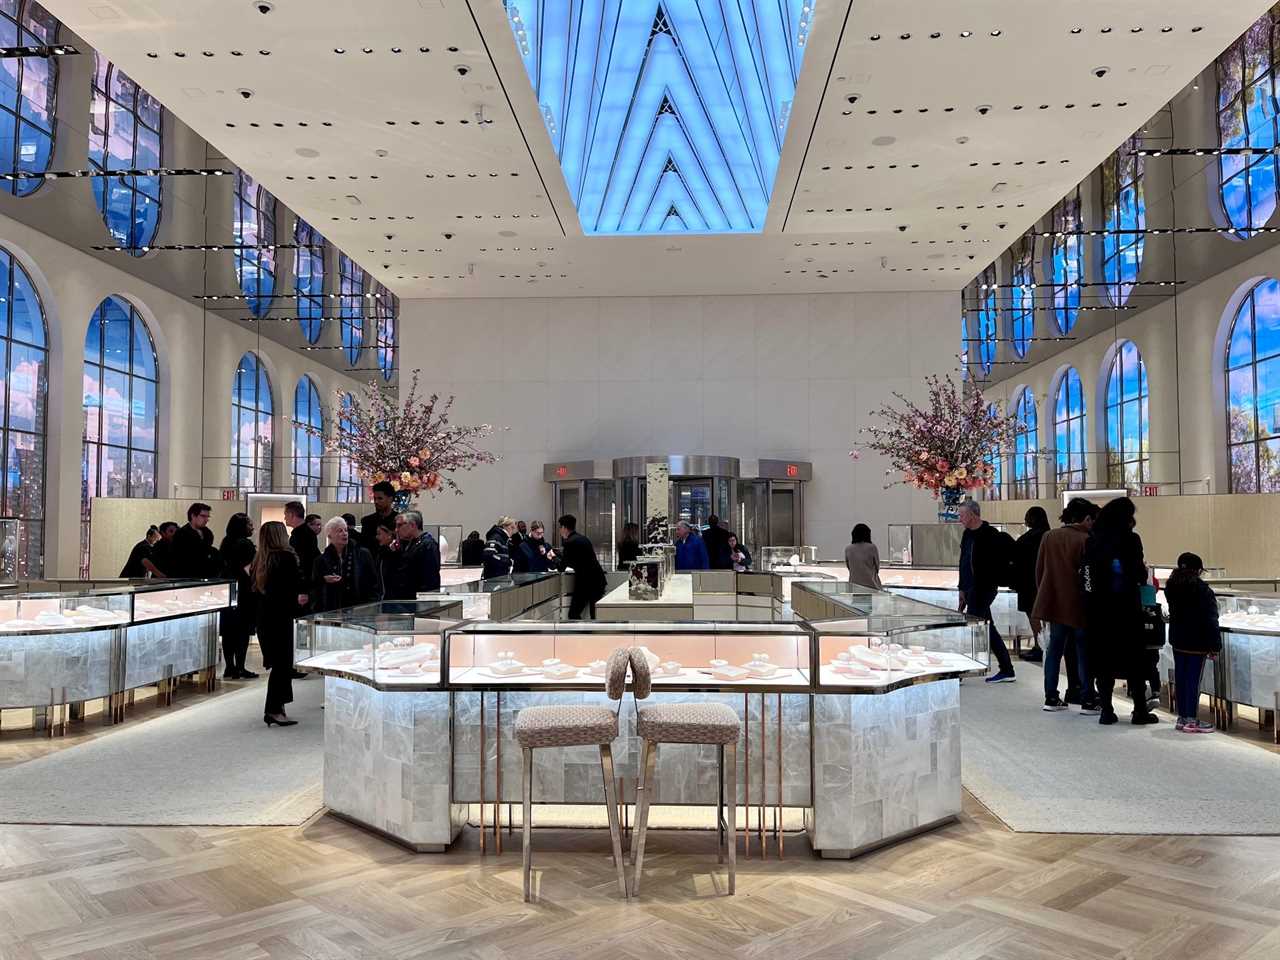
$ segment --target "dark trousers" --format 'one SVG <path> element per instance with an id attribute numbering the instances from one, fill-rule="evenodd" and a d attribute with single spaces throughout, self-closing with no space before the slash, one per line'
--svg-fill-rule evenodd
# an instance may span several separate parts
<path id="1" fill-rule="evenodd" d="M 971 616 L 988 621 L 990 650 L 996 657 L 1000 671 L 1009 674 L 1015 673 L 1007 647 L 995 625 L 991 610 L 991 605 L 995 598 L 994 596 L 977 598 L 972 602 L 968 603 L 966 612 Z"/>
<path id="2" fill-rule="evenodd" d="M 1069 703 L 1081 703 L 1082 691 L 1092 697 L 1088 680 L 1083 671 L 1083 630 L 1062 624 L 1049 623 L 1049 639 L 1043 661 L 1045 700 L 1051 700 L 1057 697 L 1060 666 L 1065 659 L 1067 686 L 1065 701 Z"/>
<path id="3" fill-rule="evenodd" d="M 293 647 L 291 634 L 287 634 L 283 638 L 265 637 L 260 633 L 259 640 L 264 650 L 264 660 L 270 652 L 269 661 L 271 665 L 267 686 L 264 713 L 272 715 L 282 713 L 285 705 L 293 701 L 292 687 L 293 673 Z"/>
<path id="4" fill-rule="evenodd" d="M 570 604 L 568 616 L 570 620 L 580 620 L 584 619 L 584 612 L 589 612 L 589 619 L 594 620 L 596 617 L 596 602 L 590 599 L 586 596 L 581 596 L 573 594 L 570 599 Z"/>
<path id="5" fill-rule="evenodd" d="M 1085 634 L 1083 629 L 1068 628 L 1069 632 L 1063 651 L 1063 656 L 1067 673 L 1067 683 L 1066 702 L 1071 703 L 1091 703 L 1096 699 L 1093 680 L 1090 674 L 1085 642 Z"/>
<path id="6" fill-rule="evenodd" d="M 1200 684 L 1205 658 L 1203 654 L 1174 651 L 1175 677 L 1175 694 L 1178 717 L 1182 719 L 1195 719 L 1198 715 L 1200 695 Z"/>
<path id="7" fill-rule="evenodd" d="M 224 661 L 224 672 L 235 674 L 245 669 L 245 660 L 249 643 L 249 637 L 247 633 L 238 632 L 222 636 L 222 646 Z"/>
<path id="8" fill-rule="evenodd" d="M 1146 700 L 1146 668 L 1140 668 L 1132 671 L 1126 680 L 1133 705 L 1133 713 L 1140 716 L 1150 712 Z M 1100 705 L 1104 714 L 1114 712 L 1113 697 L 1115 682 L 1118 678 L 1106 672 L 1099 672 L 1096 681 Z"/>
<path id="9" fill-rule="evenodd" d="M 1148 650 L 1146 653 L 1148 665 L 1148 682 L 1150 683 L 1152 696 L 1159 696 L 1161 689 L 1160 664 L 1160 649 Z"/>

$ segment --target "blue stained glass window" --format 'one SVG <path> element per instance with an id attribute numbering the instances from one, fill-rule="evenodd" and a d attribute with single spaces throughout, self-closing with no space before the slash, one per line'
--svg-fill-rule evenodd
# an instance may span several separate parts
<path id="1" fill-rule="evenodd" d="M 1015 438 L 1012 462 L 1012 476 L 1011 495 L 1013 499 L 1035 499 L 1038 495 L 1038 429 L 1035 399 L 1028 387 L 1023 387 L 1016 398 L 1010 413 L 1018 421 L 1020 429 Z"/>
<path id="2" fill-rule="evenodd" d="M 324 289 L 325 271 L 325 238 L 299 216 L 295 221 L 294 238 L 298 246 L 295 253 L 295 290 L 298 295 L 297 315 L 300 328 L 306 340 L 314 344 L 319 340 L 325 309 Z"/>
<path id="3" fill-rule="evenodd" d="M 270 312 L 275 291 L 276 271 L 276 251 L 270 248 L 275 242 L 276 200 L 266 189 L 258 186 L 249 175 L 240 170 L 236 176 L 233 226 L 235 243 L 246 247 L 235 251 L 235 265 L 238 280 L 250 311 L 256 317 L 264 317 Z"/>
<path id="4" fill-rule="evenodd" d="M 1145 236 L 1140 232 L 1146 228 L 1143 180 L 1143 157 L 1135 155 L 1140 146 L 1138 139 L 1134 137 L 1126 141 L 1102 166 L 1103 207 L 1106 233 L 1103 238 L 1103 274 L 1109 299 L 1114 306 L 1126 304 L 1141 269 Z"/>
<path id="5" fill-rule="evenodd" d="M 354 400 L 350 393 L 345 393 L 341 396 L 338 414 L 340 450 L 338 461 L 338 481 L 336 498 L 338 502 L 358 502 L 362 499 L 363 486 L 353 460 L 348 452 L 354 437 L 354 425 L 351 414 Z"/>
<path id="6" fill-rule="evenodd" d="M 1004 451 L 997 448 L 988 453 L 985 459 L 987 463 L 991 468 L 991 485 L 986 494 L 987 499 L 1002 499 L 1004 494 L 1004 475 L 1003 471 Z M 993 416 L 1000 416 L 999 410 L 996 404 L 992 403 L 988 405 L 988 415 Z"/>
<path id="7" fill-rule="evenodd" d="M 1257 283 L 1243 299 L 1233 319 L 1226 352 L 1227 425 L 1230 489 L 1233 493 L 1280 492 L 1280 280 L 1268 279 Z"/>
<path id="8" fill-rule="evenodd" d="M 763 228 L 816 0 L 745 0 L 732 4 L 700 3 L 695 0 L 522 0 L 504 0 L 512 31 L 585 234 L 619 234 L 760 232 Z"/>
<path id="9" fill-rule="evenodd" d="M 979 361 L 984 374 L 990 374 L 997 355 L 998 322 L 999 312 L 997 305 L 997 284 L 994 264 L 986 269 L 980 279 L 978 294 L 977 331 Z"/>
<path id="10" fill-rule="evenodd" d="M 100 171 L 155 168 L 161 164 L 163 109 L 157 100 L 135 83 L 117 67 L 95 51 L 92 89 L 88 157 L 91 168 Z M 97 204 L 111 235 L 119 245 L 129 247 L 131 255 L 142 256 L 145 248 L 154 242 L 161 216 L 161 178 L 157 176 L 92 177 L 92 184 Z"/>
<path id="11" fill-rule="evenodd" d="M 0 173 L 42 173 L 48 172 L 54 149 L 58 61 L 56 57 L 0 58 Z M 35 0 L 8 0 L 0 4 L 0 46 L 39 46 L 57 43 L 61 24 Z M 42 186 L 43 179 L 24 179 L 13 181 L 0 181 L 0 188 L 17 196 L 29 196 Z"/>
<path id="12" fill-rule="evenodd" d="M 398 298 L 379 284 L 376 291 L 379 295 L 373 302 L 377 356 L 379 368 L 385 380 L 389 381 L 394 374 L 397 343 Z"/>
<path id="13" fill-rule="evenodd" d="M 1106 392 L 1106 451 L 1108 470 L 1108 483 L 1117 486 L 1136 487 L 1146 482 L 1150 472 L 1148 410 L 1149 394 L 1145 364 L 1137 347 L 1132 341 L 1125 340 L 1118 343 L 1108 376 Z"/>
<path id="14" fill-rule="evenodd" d="M 232 427 L 230 469 L 230 483 L 245 492 L 271 492 L 273 476 L 273 397 L 268 373 L 256 354 L 248 351 L 241 359 L 235 372 L 231 413 Z"/>
<path id="15" fill-rule="evenodd" d="M 1033 267 L 1034 259 L 1034 238 L 1027 234 L 1014 248 L 1012 260 L 1011 318 L 1010 323 L 1012 343 L 1017 356 L 1021 358 L 1026 356 L 1035 334 L 1035 279 Z"/>
<path id="16" fill-rule="evenodd" d="M 1054 312 L 1059 332 L 1069 334 L 1077 321 L 1081 298 L 1080 284 L 1084 281 L 1083 266 L 1079 188 L 1075 194 L 1064 199 L 1053 209 L 1050 254 Z"/>
<path id="17" fill-rule="evenodd" d="M 969 379 L 969 365 L 970 361 L 969 344 L 968 320 L 964 313 L 964 298 L 962 294 L 961 336 L 960 343 L 961 349 L 959 354 L 960 364 L 960 372 L 962 381 Z"/>
<path id="18" fill-rule="evenodd" d="M 1083 489 L 1086 479 L 1086 410 L 1081 380 L 1075 367 L 1069 367 L 1059 379 L 1054 410 L 1055 452 L 1055 465 L 1056 481 L 1060 489 Z"/>
<path id="19" fill-rule="evenodd" d="M 293 449 L 293 468 L 295 492 L 318 500 L 321 494 L 322 476 L 324 416 L 319 391 L 311 377 L 303 375 L 295 388 L 292 431 Z M 307 427 L 319 432 L 313 434 Z"/>
<path id="20" fill-rule="evenodd" d="M 1219 195 L 1227 220 L 1241 239 L 1251 236 L 1270 219 L 1276 209 L 1278 161 L 1274 150 L 1277 145 L 1277 105 L 1274 60 L 1279 8 L 1273 8 L 1250 27 L 1216 62 L 1218 89 L 1217 123 L 1220 146 L 1224 148 L 1255 148 L 1269 152 L 1253 155 L 1223 155 L 1218 157 Z"/>
<path id="21" fill-rule="evenodd" d="M 347 254 L 339 254 L 339 270 L 340 290 L 339 309 L 342 342 L 350 366 L 356 366 L 360 360 L 364 339 L 364 311 L 365 273 Z"/>

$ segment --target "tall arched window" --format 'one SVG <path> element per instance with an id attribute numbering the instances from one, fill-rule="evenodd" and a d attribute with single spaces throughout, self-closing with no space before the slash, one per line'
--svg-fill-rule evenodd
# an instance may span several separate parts
<path id="1" fill-rule="evenodd" d="M 304 375 L 299 381 L 295 389 L 292 432 L 293 448 L 293 468 L 295 491 L 317 500 L 321 496 L 324 418 L 319 392 L 312 378 Z"/>
<path id="2" fill-rule="evenodd" d="M 1019 358 L 1026 356 L 1035 334 L 1035 280 L 1033 268 L 1034 258 L 1034 236 L 1029 233 L 1016 244 L 1012 253 L 1012 276 L 1010 329 L 1013 347 Z"/>
<path id="3" fill-rule="evenodd" d="M 304 220 L 298 216 L 295 221 L 294 238 L 297 245 L 295 260 L 295 290 L 298 295 L 297 315 L 300 328 L 308 343 L 316 343 L 320 336 L 325 309 L 324 290 L 325 268 L 325 238 Z"/>
<path id="4" fill-rule="evenodd" d="M 0 173 L 29 173 L 42 174 L 48 171 L 54 150 L 58 61 L 56 57 L 5 58 L 0 63 L 3 78 L 0 82 L 0 143 L 4 148 L 0 161 Z M 0 4 L 0 46 L 44 46 L 58 43 L 60 23 L 35 0 L 8 0 Z M 35 177 L 31 179 L 0 181 L 1 188 L 17 196 L 27 196 L 35 192 L 44 181 Z"/>
<path id="5" fill-rule="evenodd" d="M 1080 285 L 1084 278 L 1081 240 L 1080 195 L 1078 186 L 1074 194 L 1065 198 L 1054 208 L 1052 215 L 1051 270 L 1054 311 L 1058 330 L 1063 334 L 1071 333 L 1077 319 L 1081 296 Z"/>
<path id="6" fill-rule="evenodd" d="M 276 273 L 275 250 L 269 247 L 275 243 L 276 200 L 269 191 L 257 185 L 251 177 L 239 170 L 235 183 L 234 226 L 235 243 L 244 247 L 236 250 L 235 263 L 237 277 L 251 313 L 257 317 L 265 317 L 270 310 L 275 289 Z"/>
<path id="7" fill-rule="evenodd" d="M 92 88 L 88 159 L 92 168 L 99 171 L 150 169 L 160 166 L 162 150 L 162 107 L 158 101 L 135 83 L 121 70 L 95 51 Z M 157 176 L 98 177 L 91 178 L 96 201 L 111 236 L 134 256 L 144 255 L 143 249 L 154 242 L 161 216 L 161 178 Z"/>
<path id="8" fill-rule="evenodd" d="M 1277 39 L 1277 7 L 1265 14 L 1217 59 L 1218 102 L 1217 119 L 1220 146 L 1224 148 L 1252 148 L 1263 152 L 1252 155 L 1220 155 L 1218 159 L 1219 194 L 1225 218 L 1240 238 L 1249 237 L 1269 220 L 1276 210 L 1278 162 L 1274 149 L 1277 145 L 1277 96 L 1274 62 Z"/>
<path id="9" fill-rule="evenodd" d="M 959 358 L 960 362 L 960 373 L 962 381 L 969 379 L 969 365 L 970 361 L 968 323 L 968 319 L 964 312 L 964 299 L 962 295 L 961 337 Z"/>
<path id="10" fill-rule="evenodd" d="M 1141 144 L 1136 136 L 1126 141 L 1102 166 L 1102 181 L 1105 234 L 1103 238 L 1103 274 L 1109 299 L 1116 307 L 1125 304 L 1140 273 L 1144 246 L 1145 206 L 1143 182 L 1144 166 L 1142 157 L 1135 154 Z"/>
<path id="11" fill-rule="evenodd" d="M 357 502 L 361 500 L 363 486 L 352 459 L 348 451 L 354 439 L 354 424 L 352 418 L 353 397 L 349 392 L 341 395 L 338 413 L 338 425 L 340 444 L 338 485 L 336 498 L 338 502 Z"/>
<path id="12" fill-rule="evenodd" d="M 1078 373 L 1074 367 L 1068 367 L 1059 380 L 1054 409 L 1054 418 L 1056 482 L 1060 489 L 1083 489 L 1086 479 L 1086 436 L 1085 421 L 1086 411 L 1081 381 Z"/>
<path id="13" fill-rule="evenodd" d="M 991 469 L 991 485 L 986 494 L 987 499 L 1002 499 L 1004 494 L 1003 484 L 1004 480 L 1003 470 L 1004 450 L 997 448 L 987 454 L 985 461 Z M 996 404 L 990 403 L 987 408 L 989 416 L 996 417 L 1000 416 L 1000 412 Z"/>
<path id="14" fill-rule="evenodd" d="M 396 326 L 398 314 L 398 298 L 379 284 L 376 291 L 379 295 L 373 302 L 375 325 L 376 348 L 379 368 L 385 380 L 389 381 L 394 374 L 396 351 Z"/>
<path id="15" fill-rule="evenodd" d="M 1231 493 L 1280 492 L 1280 280 L 1268 279 L 1255 285 L 1241 303 L 1234 317 L 1226 349 L 1228 440 Z"/>
<path id="16" fill-rule="evenodd" d="M 155 497 L 157 457 L 157 362 L 154 344 L 145 322 L 132 303 L 113 295 L 102 302 L 91 316 L 84 344 L 81 567 L 87 577 L 91 498 L 97 497 Z"/>
<path id="17" fill-rule="evenodd" d="M 1108 484 L 1137 486 L 1147 481 L 1149 475 L 1148 386 L 1145 364 L 1134 342 L 1126 340 L 1118 343 L 1107 379 L 1106 412 Z"/>
<path id="18" fill-rule="evenodd" d="M 1023 387 L 1016 398 L 1010 414 L 1017 419 L 1020 428 L 1014 440 L 1011 493 L 1013 499 L 1035 499 L 1038 495 L 1038 426 L 1035 400 L 1029 387 Z"/>
<path id="19" fill-rule="evenodd" d="M 231 413 L 232 429 L 230 482 L 243 491 L 268 492 L 272 490 L 273 418 L 273 402 L 271 386 L 267 371 L 255 353 L 248 352 L 241 358 L 235 374 Z"/>
<path id="20" fill-rule="evenodd" d="M 339 312 L 341 323 L 342 342 L 349 365 L 356 366 L 360 360 L 364 339 L 364 301 L 365 273 L 347 254 L 339 254 L 340 289 Z"/>
<path id="21" fill-rule="evenodd" d="M 982 275 L 978 289 L 977 332 L 979 360 L 984 374 L 990 374 L 997 354 L 997 332 L 998 328 L 997 285 L 995 266 L 991 264 Z"/>

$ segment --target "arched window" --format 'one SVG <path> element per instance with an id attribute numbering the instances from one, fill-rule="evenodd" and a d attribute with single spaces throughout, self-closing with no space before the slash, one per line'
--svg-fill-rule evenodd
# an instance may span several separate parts
<path id="1" fill-rule="evenodd" d="M 58 61 L 56 57 L 5 58 L 2 63 L 3 79 L 0 83 L 0 142 L 4 147 L 4 156 L 0 157 L 0 173 L 29 173 L 42 174 L 48 171 L 54 150 Z M 0 46 L 45 46 L 57 43 L 61 24 L 35 0 L 9 0 L 0 4 Z M 44 181 L 35 177 L 31 179 L 0 181 L 1 188 L 17 196 L 27 196 L 35 192 Z"/>
<path id="2" fill-rule="evenodd" d="M 242 491 L 268 492 L 272 490 L 273 414 L 272 390 L 267 371 L 255 353 L 248 352 L 241 359 L 235 374 L 231 413 L 232 429 L 230 482 Z"/>
<path id="3" fill-rule="evenodd" d="M 1230 468 L 1230 491 L 1234 493 L 1280 492 L 1280 280 L 1268 279 L 1256 284 L 1241 303 L 1233 320 L 1226 351 L 1228 440 Z"/>
<path id="4" fill-rule="evenodd" d="M 995 267 L 991 264 L 981 276 L 978 293 L 977 330 L 979 361 L 984 374 L 990 374 L 997 354 L 998 309 L 997 304 L 997 284 Z"/>
<path id="5" fill-rule="evenodd" d="M 1105 234 L 1103 238 L 1103 274 L 1109 299 L 1116 307 L 1125 304 L 1140 273 L 1144 246 L 1145 204 L 1143 186 L 1144 163 L 1142 157 L 1135 154 L 1141 144 L 1136 136 L 1126 141 L 1102 166 L 1102 179 Z"/>
<path id="6" fill-rule="evenodd" d="M 1014 349 L 1019 358 L 1026 356 L 1035 334 L 1035 317 L 1034 236 L 1028 233 L 1015 245 L 1012 255 L 1012 275 L 1010 331 Z"/>
<path id="7" fill-rule="evenodd" d="M 960 351 L 959 355 L 960 363 L 960 373 L 962 381 L 969 379 L 969 366 L 970 360 L 969 345 L 968 322 L 967 318 L 964 313 L 964 299 L 962 295 L 962 306 Z"/>
<path id="8" fill-rule="evenodd" d="M 1138 486 L 1145 482 L 1149 476 L 1148 386 L 1145 364 L 1135 344 L 1125 339 L 1118 344 L 1107 379 L 1106 408 L 1108 483 L 1113 485 Z"/>
<path id="9" fill-rule="evenodd" d="M 364 339 L 364 297 L 365 273 L 347 254 L 339 254 L 340 289 L 339 309 L 340 313 L 342 342 L 350 366 L 357 366 L 362 352 Z"/>
<path id="10" fill-rule="evenodd" d="M 145 322 L 132 303 L 113 295 L 102 302 L 91 316 L 84 344 L 82 492 L 82 570 L 87 574 L 91 498 L 97 497 L 155 497 L 157 457 L 157 362 L 154 344 Z"/>
<path id="11" fill-rule="evenodd" d="M 1261 152 L 1251 155 L 1220 155 L 1218 159 L 1219 194 L 1225 218 L 1241 239 L 1250 236 L 1271 218 L 1277 205 L 1277 95 L 1274 67 L 1278 13 L 1274 9 L 1265 14 L 1217 59 L 1218 103 L 1217 118 L 1219 143 L 1222 148 L 1253 148 Z"/>
<path id="12" fill-rule="evenodd" d="M 157 168 L 161 164 L 162 144 L 162 107 L 158 101 L 135 83 L 121 70 L 95 51 L 92 88 L 88 159 L 93 170 L 102 171 Z M 140 256 L 146 252 L 142 249 L 154 242 L 161 216 L 161 178 L 157 176 L 98 177 L 91 178 L 96 200 L 110 234 L 119 245 L 128 247 L 131 255 Z"/>
<path id="13" fill-rule="evenodd" d="M 1074 367 L 1068 367 L 1059 380 L 1054 410 L 1054 423 L 1056 466 L 1056 483 L 1060 489 L 1083 489 L 1086 478 L 1085 454 L 1086 450 L 1085 405 L 1081 381 L 1078 373 Z"/>
<path id="14" fill-rule="evenodd" d="M 293 468 L 295 492 L 306 495 L 313 499 L 319 499 L 322 482 L 322 468 L 324 417 L 319 391 L 310 376 L 302 376 L 295 389 L 292 430 L 293 450 Z"/>
<path id="15" fill-rule="evenodd" d="M 269 247 L 275 243 L 276 200 L 269 191 L 257 185 L 251 177 L 240 170 L 235 177 L 234 232 L 235 243 L 245 248 L 236 250 L 235 261 L 237 277 L 251 313 L 256 317 L 264 317 L 271 309 L 276 277 L 275 250 Z"/>
<path id="16" fill-rule="evenodd" d="M 3 443 L 3 485 L 0 491 L 0 515 L 19 518 L 19 539 L 16 550 L 18 572 L 26 577 L 42 575 L 45 490 L 48 335 L 43 307 L 28 274 L 11 253 L 0 246 L 0 280 L 3 297 L 0 302 L 0 337 L 3 341 L 3 408 L 0 412 L 0 439 Z"/>
<path id="17" fill-rule="evenodd" d="M 1002 449 L 997 448 L 987 454 L 985 459 L 991 470 L 991 485 L 986 494 L 987 499 L 1003 499 L 1003 465 L 1004 453 Z M 988 405 L 988 415 L 995 417 L 1001 416 L 996 404 L 992 403 Z"/>
<path id="18" fill-rule="evenodd" d="M 1059 331 L 1063 334 L 1071 333 L 1077 319 L 1081 296 L 1080 285 L 1084 279 L 1081 237 L 1080 196 L 1078 187 L 1074 195 L 1063 199 L 1052 212 L 1051 269 L 1054 312 Z"/>
<path id="19" fill-rule="evenodd" d="M 320 336 L 325 309 L 324 290 L 325 268 L 325 238 L 299 216 L 295 221 L 294 238 L 297 245 L 295 260 L 295 289 L 298 296 L 297 315 L 301 331 L 309 343 L 316 343 Z"/>
<path id="20" fill-rule="evenodd" d="M 1018 394 L 1010 414 L 1017 419 L 1020 428 L 1014 440 L 1014 449 L 1012 461 L 1012 479 L 1011 494 L 1013 499 L 1035 499 L 1038 495 L 1038 429 L 1035 399 L 1029 387 L 1024 387 Z"/>
<path id="21" fill-rule="evenodd" d="M 362 497 L 363 485 L 348 451 L 354 440 L 354 425 L 352 417 L 353 396 L 349 393 L 345 393 L 341 396 L 338 414 L 338 425 L 340 444 L 338 485 L 336 498 L 338 502 L 359 502 Z"/>
<path id="22" fill-rule="evenodd" d="M 379 368 L 385 380 L 389 381 L 394 374 L 396 351 L 396 327 L 398 312 L 398 298 L 392 293 L 379 285 L 376 291 L 379 295 L 373 302 L 375 324 L 376 348 Z"/>

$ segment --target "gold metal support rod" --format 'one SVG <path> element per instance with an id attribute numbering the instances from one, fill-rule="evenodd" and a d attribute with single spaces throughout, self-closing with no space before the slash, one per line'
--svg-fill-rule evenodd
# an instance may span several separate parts
<path id="1" fill-rule="evenodd" d="M 496 854 L 502 855 L 501 816 L 502 769 L 501 760 L 501 690 L 496 692 L 495 725 L 495 772 L 494 829 L 495 849 Z"/>
<path id="2" fill-rule="evenodd" d="M 767 742 L 766 719 L 766 694 L 760 693 L 760 759 L 761 767 L 760 800 L 757 812 L 758 821 L 757 826 L 761 860 L 767 859 L 767 838 L 765 828 L 765 815 L 767 784 Z"/>
<path id="3" fill-rule="evenodd" d="M 749 750 L 750 732 L 749 709 L 749 694 L 744 693 L 743 698 L 744 711 L 743 716 L 744 796 L 744 829 L 743 833 L 744 845 L 744 859 L 749 858 L 750 838 L 750 814 L 751 810 L 750 791 L 750 754 Z"/>
<path id="4" fill-rule="evenodd" d="M 777 754 L 777 787 L 776 832 L 775 836 L 779 860 L 783 859 L 782 819 L 783 801 L 783 752 L 782 729 L 783 714 L 782 693 L 778 692 L 776 704 Z"/>
<path id="5" fill-rule="evenodd" d="M 486 851 L 485 818 L 485 795 L 486 749 L 484 711 L 484 693 L 482 690 L 479 694 L 480 701 L 479 720 L 479 739 L 480 743 L 479 766 L 480 851 L 483 856 Z"/>

